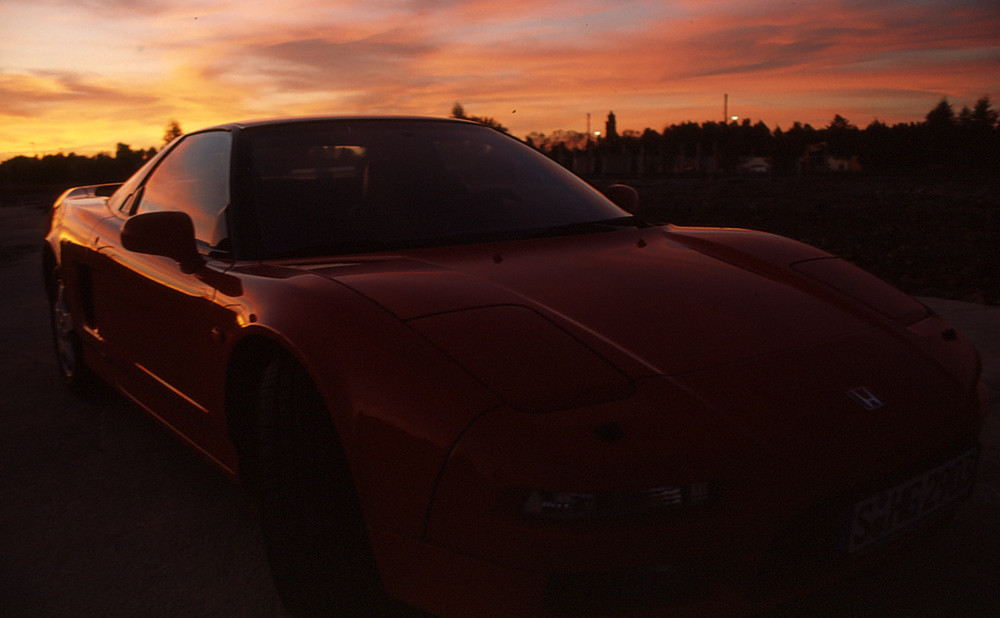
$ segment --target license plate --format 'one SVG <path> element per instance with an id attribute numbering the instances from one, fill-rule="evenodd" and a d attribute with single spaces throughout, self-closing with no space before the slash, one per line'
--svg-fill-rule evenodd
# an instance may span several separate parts
<path id="1" fill-rule="evenodd" d="M 918 476 L 855 503 L 850 520 L 847 553 L 855 552 L 874 544 L 889 540 L 898 534 L 928 518 L 962 498 L 972 489 L 978 451 L 972 450 L 948 461 Z"/>

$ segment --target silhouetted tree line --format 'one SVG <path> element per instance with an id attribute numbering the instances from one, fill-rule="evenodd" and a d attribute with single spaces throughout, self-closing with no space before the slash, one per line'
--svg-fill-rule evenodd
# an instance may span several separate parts
<path id="1" fill-rule="evenodd" d="M 599 137 L 573 131 L 558 131 L 550 135 L 532 133 L 526 141 L 553 158 L 583 174 L 652 176 L 691 173 L 766 173 L 783 174 L 858 171 L 874 174 L 1000 174 L 1000 122 L 988 96 L 982 96 L 972 109 L 965 107 L 957 114 L 946 98 L 927 114 L 923 122 L 888 125 L 876 120 L 862 130 L 838 114 L 829 125 L 819 129 L 796 122 L 789 130 L 771 129 L 762 122 L 752 123 L 748 118 L 739 123 L 707 122 L 699 124 L 692 122 L 670 125 L 660 133 L 648 128 L 644 131 L 607 132 Z"/>
<path id="2" fill-rule="evenodd" d="M 465 111 L 461 103 L 456 102 L 452 109 L 451 117 L 453 118 L 473 121 L 490 127 L 505 134 L 510 134 L 508 129 L 492 117 L 484 117 L 472 115 L 468 115 Z"/>
<path id="3" fill-rule="evenodd" d="M 549 135 L 533 133 L 524 141 L 584 175 L 658 176 L 689 173 L 734 173 L 746 169 L 759 174 L 761 167 L 747 168 L 748 160 L 766 164 L 766 172 L 777 174 L 812 173 L 854 169 L 874 174 L 1000 174 L 1000 114 L 985 95 L 971 108 L 964 106 L 958 114 L 946 98 L 928 113 L 923 122 L 888 125 L 877 120 L 861 130 L 839 114 L 825 127 L 819 129 L 796 122 L 789 130 L 771 129 L 764 123 L 689 122 L 667 126 L 661 133 L 647 127 L 643 132 L 609 130 L 599 137 L 575 131 L 557 131 Z M 119 143 L 114 154 L 102 153 L 89 157 L 71 153 L 29 157 L 21 155 L 0 163 L 0 188 L 6 193 L 41 187 L 62 187 L 123 181 L 157 153 L 156 148 L 134 150 L 127 144 Z M 468 115 L 459 103 L 455 103 L 451 116 L 480 122 L 508 134 L 508 129 L 492 118 Z M 176 120 L 165 126 L 164 145 L 183 132 Z M 612 112 L 607 126 L 614 127 Z"/>
<path id="4" fill-rule="evenodd" d="M 121 182 L 126 179 L 157 153 L 157 148 L 133 150 L 129 144 L 118 143 L 114 155 L 103 152 L 91 157 L 81 155 L 60 153 L 34 157 L 18 156 L 0 163 L 0 187 L 6 194 L 55 187 L 67 188 L 72 186 Z M 180 125 L 175 119 L 166 124 L 163 139 L 164 146 L 183 133 Z"/>
<path id="5" fill-rule="evenodd" d="M 17 156 L 0 164 L 0 181 L 5 187 L 22 188 L 58 185 L 67 187 L 77 185 L 119 182 L 131 175 L 158 151 L 154 148 L 143 150 L 132 150 L 128 144 L 119 143 L 115 154 L 100 153 L 92 157 L 81 156 L 74 153 L 66 154 L 53 154 L 40 157 Z"/>

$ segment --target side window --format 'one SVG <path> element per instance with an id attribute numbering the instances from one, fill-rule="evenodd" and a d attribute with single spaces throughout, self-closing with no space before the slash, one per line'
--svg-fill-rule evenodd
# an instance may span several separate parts
<path id="1" fill-rule="evenodd" d="M 225 223 L 224 211 L 229 202 L 229 173 L 231 137 L 228 132 L 216 131 L 191 135 L 178 144 L 154 170 L 144 186 L 136 212 L 167 211 L 180 211 L 188 213 L 193 221 L 196 238 L 212 247 L 218 247 L 228 236 Z"/>
<path id="2" fill-rule="evenodd" d="M 157 159 L 154 157 L 148 161 L 121 186 L 109 199 L 108 206 L 112 211 L 119 211 L 126 215 L 130 213 L 132 208 L 133 197 L 139 184 L 148 173 L 149 169 L 154 165 Z"/>

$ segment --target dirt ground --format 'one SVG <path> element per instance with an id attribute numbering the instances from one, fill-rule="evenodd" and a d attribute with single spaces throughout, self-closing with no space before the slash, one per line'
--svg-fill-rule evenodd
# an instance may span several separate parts
<path id="1" fill-rule="evenodd" d="M 1000 179 L 986 178 L 955 179 L 943 178 L 872 177 L 860 175 L 821 175 L 796 177 L 684 178 L 653 181 L 627 181 L 640 191 L 642 214 L 650 220 L 680 225 L 738 227 L 768 231 L 800 240 L 847 259 L 912 295 L 1000 305 Z"/>

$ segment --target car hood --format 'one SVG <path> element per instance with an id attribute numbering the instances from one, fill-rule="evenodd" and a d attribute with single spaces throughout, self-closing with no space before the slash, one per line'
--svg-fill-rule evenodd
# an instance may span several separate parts
<path id="1" fill-rule="evenodd" d="M 660 228 L 417 251 L 398 256 L 370 256 L 360 263 L 312 266 L 309 270 L 351 287 L 407 322 L 473 309 L 514 306 L 531 309 L 605 357 L 634 378 L 644 374 L 676 375 L 793 348 L 814 345 L 871 327 L 871 322 L 813 293 L 789 270 L 778 276 L 747 263 L 721 259 L 677 241 Z M 491 312 L 485 328 L 496 330 L 503 314 Z M 516 328 L 509 335 L 517 338 Z"/>

